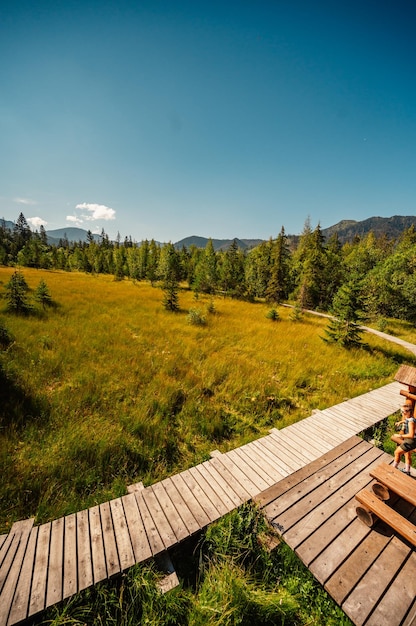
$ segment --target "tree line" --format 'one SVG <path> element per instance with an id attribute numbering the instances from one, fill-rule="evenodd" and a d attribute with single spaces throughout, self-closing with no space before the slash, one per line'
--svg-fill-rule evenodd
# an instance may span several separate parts
<path id="1" fill-rule="evenodd" d="M 370 318 L 393 317 L 411 322 L 416 322 L 416 233 L 413 225 L 396 240 L 385 236 L 377 237 L 372 233 L 342 245 L 336 233 L 326 241 L 319 224 L 313 229 L 308 218 L 296 244 L 290 243 L 283 226 L 278 235 L 248 251 L 241 251 L 235 239 L 225 251 L 215 251 L 211 239 L 203 250 L 192 245 L 179 250 L 171 243 L 160 245 L 153 240 L 137 243 L 126 237 L 123 241 L 110 241 L 104 230 L 97 242 L 89 231 L 87 242 L 69 242 L 66 238 L 59 241 L 59 245 L 49 245 L 44 227 L 33 233 L 21 212 L 12 230 L 0 222 L 0 263 L 5 265 L 111 274 L 119 281 L 126 277 L 139 281 L 145 280 L 174 291 L 175 285 L 186 283 L 195 293 L 218 294 L 251 300 L 260 299 L 270 303 L 295 302 L 303 309 L 329 311 L 347 293 L 353 293 L 354 308 L 359 308 Z"/>

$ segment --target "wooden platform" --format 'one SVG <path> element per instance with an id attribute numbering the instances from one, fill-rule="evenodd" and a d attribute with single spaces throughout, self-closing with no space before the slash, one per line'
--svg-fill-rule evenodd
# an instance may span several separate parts
<path id="1" fill-rule="evenodd" d="M 383 462 L 391 463 L 393 458 L 358 437 L 353 437 L 254 498 L 262 508 L 269 521 L 278 533 L 297 554 L 314 575 L 357 626 L 409 626 L 416 623 L 416 556 L 414 547 L 380 521 L 371 529 L 357 518 L 355 494 L 374 482 L 370 474 L 373 468 Z M 398 499 L 393 507 L 411 521 L 416 522 L 416 508 L 404 500 Z"/>
<path id="2" fill-rule="evenodd" d="M 145 488 L 133 488 L 125 496 L 38 526 L 31 520 L 17 523 L 8 535 L 0 537 L 0 626 L 11 626 L 106 578 L 119 574 L 136 563 L 145 561 L 162 553 L 250 499 L 328 453 L 351 437 L 395 412 L 401 404 L 400 392 L 402 385 L 397 381 L 383 387 L 314 414 L 282 430 L 273 429 L 269 435 L 223 454 L 217 453 L 208 461 Z"/>

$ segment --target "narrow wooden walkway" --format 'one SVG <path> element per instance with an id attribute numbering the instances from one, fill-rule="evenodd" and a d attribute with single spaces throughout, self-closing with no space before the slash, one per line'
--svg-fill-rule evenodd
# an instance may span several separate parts
<path id="1" fill-rule="evenodd" d="M 356 626 L 411 626 L 416 624 L 416 552 L 412 545 L 380 521 L 371 529 L 359 520 L 356 513 L 357 502 L 354 496 L 362 489 L 368 489 L 373 482 L 370 472 L 382 462 L 391 463 L 392 457 L 355 436 L 270 488 L 255 498 L 276 531 L 295 552 L 340 606 Z M 416 522 L 416 507 L 397 497 L 393 508 L 412 523 Z"/>
<path id="2" fill-rule="evenodd" d="M 282 430 L 273 429 L 270 434 L 225 454 L 215 452 L 210 460 L 150 486 L 110 501 L 39 526 L 33 526 L 33 519 L 15 523 L 9 534 L 0 537 L 0 626 L 11 626 L 88 587 L 166 551 L 171 547 L 203 529 L 209 524 L 331 450 L 340 444 L 395 412 L 401 404 L 400 391 L 404 385 L 393 383 L 314 414 Z"/>

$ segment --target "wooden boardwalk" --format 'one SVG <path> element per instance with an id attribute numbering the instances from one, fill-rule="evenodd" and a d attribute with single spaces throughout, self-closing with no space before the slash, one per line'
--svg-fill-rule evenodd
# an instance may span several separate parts
<path id="1" fill-rule="evenodd" d="M 11 626 L 90 586 L 120 573 L 133 565 L 165 552 L 171 547 L 203 529 L 209 524 L 332 450 L 337 446 L 395 412 L 402 402 L 400 395 L 401 383 L 395 382 L 322 411 L 315 411 L 311 416 L 281 430 L 274 429 L 266 436 L 223 454 L 215 452 L 210 460 L 150 486 L 110 501 L 38 526 L 33 526 L 33 519 L 15 523 L 9 534 L 0 537 L 0 626 Z"/>
<path id="2" fill-rule="evenodd" d="M 270 488 L 255 498 L 276 531 L 297 554 L 318 580 L 357 626 L 411 626 L 416 624 L 416 555 L 414 547 L 380 521 L 371 529 L 360 521 L 355 513 L 358 503 L 355 498 L 356 493 L 364 488 L 368 489 L 373 482 L 369 472 L 382 462 L 392 463 L 392 457 L 355 436 Z M 416 522 L 416 507 L 397 497 L 393 508 L 412 522 Z"/>

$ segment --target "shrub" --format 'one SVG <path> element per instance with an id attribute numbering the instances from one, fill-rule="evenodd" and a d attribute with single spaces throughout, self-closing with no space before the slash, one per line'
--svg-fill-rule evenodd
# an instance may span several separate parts
<path id="1" fill-rule="evenodd" d="M 192 325 L 196 325 L 201 326 L 206 325 L 206 318 L 199 309 L 190 309 L 187 318 L 188 323 Z"/>
<path id="2" fill-rule="evenodd" d="M 266 318 L 271 319 L 269 320 L 275 321 L 279 320 L 280 317 L 278 312 L 276 309 L 272 308 L 273 309 L 270 309 L 266 315 Z"/>

